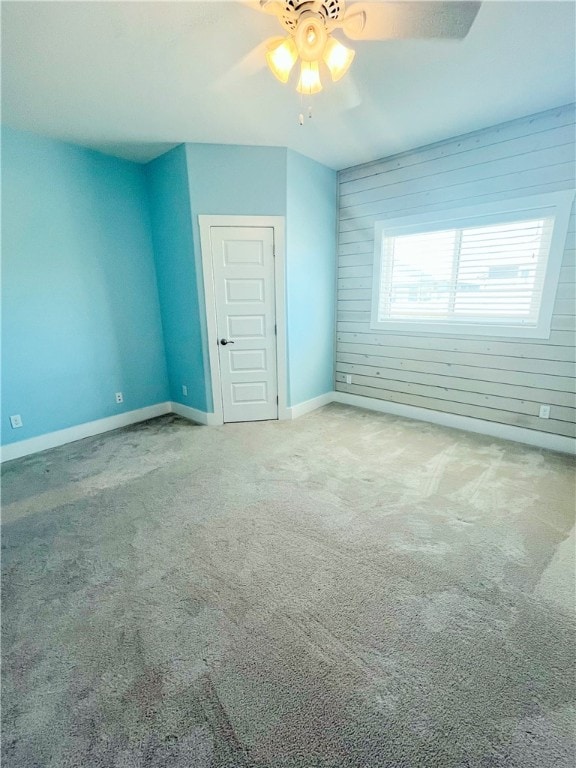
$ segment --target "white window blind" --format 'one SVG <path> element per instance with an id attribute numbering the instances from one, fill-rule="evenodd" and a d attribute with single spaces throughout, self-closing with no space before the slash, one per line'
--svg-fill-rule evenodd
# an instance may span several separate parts
<path id="1" fill-rule="evenodd" d="M 543 195 L 439 213 L 433 213 L 376 223 L 375 258 L 371 325 L 373 329 L 414 330 L 426 332 L 546 337 L 549 331 L 570 212 L 574 192 Z"/>
<path id="2" fill-rule="evenodd" d="M 382 272 L 379 313 L 379 319 L 443 319 L 461 323 L 481 321 L 491 323 L 512 322 L 536 326 L 541 301 L 552 230 L 554 219 L 549 217 L 512 222 L 493 226 L 462 228 L 383 238 L 385 268 Z"/>

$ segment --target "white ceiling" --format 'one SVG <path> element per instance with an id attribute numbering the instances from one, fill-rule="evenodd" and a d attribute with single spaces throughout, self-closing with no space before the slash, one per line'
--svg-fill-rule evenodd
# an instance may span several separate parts
<path id="1" fill-rule="evenodd" d="M 338 83 L 325 82 L 325 90 L 313 98 L 313 118 L 299 127 L 300 98 L 292 85 L 281 85 L 263 65 L 263 40 L 283 33 L 275 17 L 255 11 L 242 2 L 2 2 L 2 117 L 5 124 L 89 146 L 128 159 L 147 161 L 179 142 L 193 142 L 287 146 L 337 170 L 470 131 L 574 101 L 575 33 L 575 6 L 573 2 L 514 0 L 508 2 L 485 0 L 466 40 L 420 40 L 354 43 L 357 54 L 349 74 Z"/>

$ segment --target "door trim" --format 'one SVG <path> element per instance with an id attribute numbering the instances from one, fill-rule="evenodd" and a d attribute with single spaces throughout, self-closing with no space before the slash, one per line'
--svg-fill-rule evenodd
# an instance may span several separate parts
<path id="1" fill-rule="evenodd" d="M 274 268 L 277 338 L 276 343 L 278 402 L 278 420 L 290 419 L 290 412 L 287 405 L 287 347 L 286 326 L 285 221 L 284 217 L 274 216 L 202 215 L 198 216 L 200 236 L 207 330 L 207 338 L 209 353 L 210 375 L 214 413 L 214 424 L 223 425 L 223 408 L 221 396 L 221 378 L 217 342 L 218 338 L 217 331 L 216 306 L 212 260 L 211 227 L 263 227 L 272 228 L 274 232 Z"/>

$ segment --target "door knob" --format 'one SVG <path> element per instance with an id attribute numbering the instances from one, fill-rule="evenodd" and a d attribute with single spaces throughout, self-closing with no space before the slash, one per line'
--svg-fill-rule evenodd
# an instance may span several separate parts
<path id="1" fill-rule="evenodd" d="M 232 341 L 223 338 L 220 340 L 220 344 L 224 346 L 228 344 L 232 344 L 236 342 Z"/>

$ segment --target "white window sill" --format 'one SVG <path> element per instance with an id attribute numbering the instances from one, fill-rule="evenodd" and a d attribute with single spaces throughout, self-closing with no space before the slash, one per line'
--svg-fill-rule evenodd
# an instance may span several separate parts
<path id="1" fill-rule="evenodd" d="M 546 339 L 550 338 L 550 327 L 541 327 L 514 325 L 463 323 L 447 323 L 419 320 L 421 321 L 391 321 L 371 322 L 370 329 L 379 332 L 392 332 L 464 336 L 487 336 L 494 337 Z"/>

